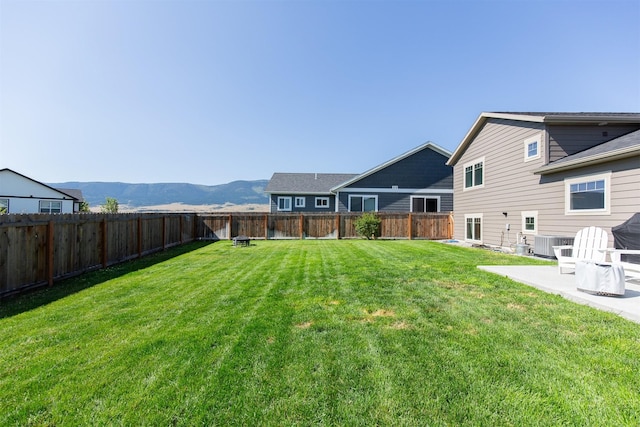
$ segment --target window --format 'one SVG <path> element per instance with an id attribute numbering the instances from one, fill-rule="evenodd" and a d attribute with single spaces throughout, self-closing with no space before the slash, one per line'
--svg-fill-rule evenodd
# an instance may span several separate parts
<path id="1" fill-rule="evenodd" d="M 538 220 L 537 215 L 538 217 L 538 211 L 526 211 L 521 213 L 522 217 L 522 232 L 526 234 L 537 234 Z"/>
<path id="2" fill-rule="evenodd" d="M 482 236 L 482 214 L 469 214 L 465 216 L 465 240 L 477 242 L 481 242 Z"/>
<path id="3" fill-rule="evenodd" d="M 536 135 L 538 136 L 531 137 L 524 140 L 524 162 L 540 158 L 540 148 L 541 142 L 540 144 L 541 139 L 540 135 Z"/>
<path id="4" fill-rule="evenodd" d="M 316 197 L 315 200 L 315 207 L 318 208 L 329 208 L 329 198 L 327 197 Z"/>
<path id="5" fill-rule="evenodd" d="M 439 212 L 439 198 L 435 197 L 417 196 L 411 196 L 411 212 Z"/>
<path id="6" fill-rule="evenodd" d="M 349 196 L 349 212 L 372 212 L 377 211 L 377 196 L 351 195 L 353 196 Z"/>
<path id="7" fill-rule="evenodd" d="M 280 211 L 291 211 L 291 197 L 278 197 L 278 201 L 277 210 Z"/>
<path id="8" fill-rule="evenodd" d="M 611 171 L 606 173 L 584 177 L 568 179 L 565 180 L 565 214 L 610 214 L 609 200 Z"/>
<path id="9" fill-rule="evenodd" d="M 60 201 L 40 201 L 39 204 L 39 209 L 40 213 L 61 213 L 62 202 Z"/>
<path id="10" fill-rule="evenodd" d="M 0 214 L 5 214 L 9 212 L 9 199 L 4 198 L 0 198 Z"/>
<path id="11" fill-rule="evenodd" d="M 304 208 L 305 206 L 305 197 L 295 197 L 295 207 L 298 208 Z"/>
<path id="12" fill-rule="evenodd" d="M 483 187 L 484 181 L 484 158 L 482 158 L 468 163 L 463 166 L 464 170 L 464 190 L 469 189 L 477 187 Z"/>

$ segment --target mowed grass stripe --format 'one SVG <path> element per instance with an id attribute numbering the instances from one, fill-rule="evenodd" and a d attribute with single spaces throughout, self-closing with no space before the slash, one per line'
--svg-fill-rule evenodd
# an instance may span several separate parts
<path id="1" fill-rule="evenodd" d="M 616 316 L 581 306 L 476 269 L 476 264 L 538 263 L 529 259 L 423 241 L 260 241 L 248 248 L 233 248 L 228 241 L 177 249 L 116 268 L 90 288 L 74 284 L 109 272 L 96 272 L 63 284 L 82 290 L 41 304 L 56 288 L 15 303 L 33 309 L 14 314 L 4 305 L 0 307 L 0 395 L 0 425 L 90 424 L 183 425 L 555 425 L 559 424 L 638 425 L 640 327 Z"/>

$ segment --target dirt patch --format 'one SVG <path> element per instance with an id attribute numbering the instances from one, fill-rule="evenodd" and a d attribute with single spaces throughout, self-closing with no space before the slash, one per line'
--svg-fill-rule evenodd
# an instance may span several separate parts
<path id="1" fill-rule="evenodd" d="M 390 326 L 391 329 L 400 330 L 405 330 L 412 329 L 412 326 L 408 323 L 404 321 L 398 321 L 400 322 L 396 322 Z"/>
<path id="2" fill-rule="evenodd" d="M 391 310 L 379 309 L 372 312 L 366 309 L 362 311 L 364 312 L 364 317 L 360 319 L 361 322 L 366 323 L 373 323 L 378 318 L 391 318 L 396 317 L 396 313 Z"/>
<path id="3" fill-rule="evenodd" d="M 296 328 L 301 329 L 307 329 L 312 326 L 313 323 L 311 322 L 305 322 L 303 323 L 302 323 L 295 325 Z"/>
<path id="4" fill-rule="evenodd" d="M 368 310 L 364 310 L 364 311 L 367 316 L 376 317 L 395 317 L 396 315 L 394 311 L 390 310 L 379 309 L 374 312 L 368 312 Z"/>
<path id="5" fill-rule="evenodd" d="M 523 306 L 518 304 L 510 303 L 508 305 L 507 303 L 507 308 L 520 311 L 526 311 L 526 307 Z"/>

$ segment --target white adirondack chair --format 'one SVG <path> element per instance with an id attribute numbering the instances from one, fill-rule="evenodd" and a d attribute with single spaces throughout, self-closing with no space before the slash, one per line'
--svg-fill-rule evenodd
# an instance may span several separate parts
<path id="1" fill-rule="evenodd" d="M 575 237 L 573 245 L 553 246 L 554 253 L 558 261 L 559 272 L 563 275 L 563 268 L 568 268 L 575 269 L 576 261 L 587 260 L 585 261 L 604 262 L 606 255 L 606 249 L 608 241 L 608 235 L 606 231 L 600 228 L 591 226 L 578 231 Z"/>

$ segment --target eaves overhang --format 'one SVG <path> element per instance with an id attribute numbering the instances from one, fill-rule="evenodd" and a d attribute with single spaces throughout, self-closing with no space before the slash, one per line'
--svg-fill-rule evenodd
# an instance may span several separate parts
<path id="1" fill-rule="evenodd" d="M 63 190 L 55 188 L 22 174 L 12 170 L 7 168 L 0 169 L 0 172 L 5 172 L 14 174 L 32 182 L 47 188 L 67 197 L 63 197 L 62 200 L 68 200 L 81 201 L 81 200 L 68 193 Z"/>
<path id="2" fill-rule="evenodd" d="M 638 156 L 640 157 L 640 146 L 636 145 L 637 146 L 627 147 L 620 149 L 597 155 L 590 156 L 577 159 L 564 161 L 558 161 L 539 168 L 532 172 L 537 175 L 542 175 L 570 170 L 617 160 Z"/>
<path id="3" fill-rule="evenodd" d="M 506 113 L 502 113 L 482 112 L 479 116 L 449 159 L 446 165 L 454 166 L 467 148 L 471 143 L 474 137 L 477 133 L 484 125 L 489 118 L 534 122 L 542 123 L 544 120 L 544 116 L 537 115 Z"/>
<path id="4" fill-rule="evenodd" d="M 488 112 L 487 112 L 483 112 L 479 116 L 449 159 L 446 165 L 454 166 L 471 143 L 479 130 L 483 127 L 486 121 L 491 118 L 538 123 L 561 124 L 592 124 L 605 125 L 613 123 L 640 123 L 640 113 L 531 113 Z"/>

